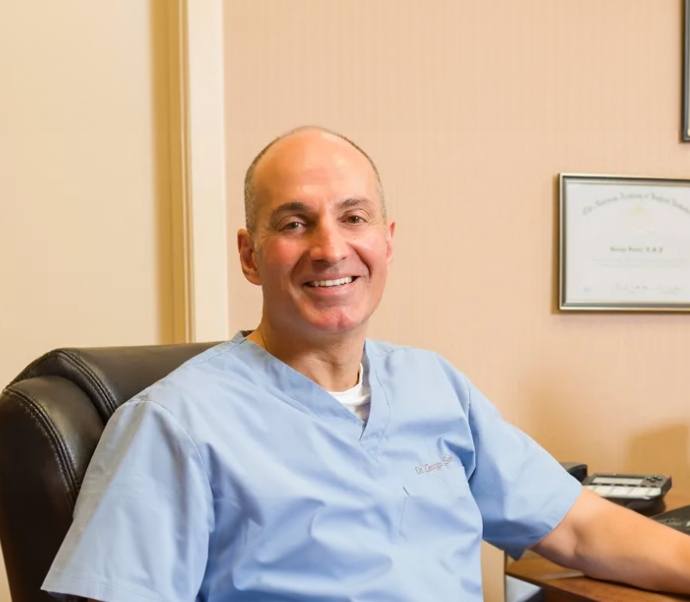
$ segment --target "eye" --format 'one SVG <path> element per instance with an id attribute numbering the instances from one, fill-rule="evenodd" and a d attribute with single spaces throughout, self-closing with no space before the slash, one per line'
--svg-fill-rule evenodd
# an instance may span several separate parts
<path id="1" fill-rule="evenodd" d="M 364 223 L 367 221 L 366 220 L 363 216 L 355 214 L 352 214 L 345 217 L 345 221 L 350 224 L 357 224 Z"/>
<path id="2" fill-rule="evenodd" d="M 297 220 L 292 220 L 286 222 L 280 226 L 280 231 L 284 231 L 288 232 L 293 231 L 297 231 L 304 228 L 305 224 L 301 221 Z"/>

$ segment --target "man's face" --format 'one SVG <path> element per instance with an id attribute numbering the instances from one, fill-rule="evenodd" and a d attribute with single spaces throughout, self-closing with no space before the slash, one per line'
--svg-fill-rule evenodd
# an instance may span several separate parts
<path id="1" fill-rule="evenodd" d="M 366 158 L 353 147 L 337 137 L 318 131 L 307 130 L 292 135 L 276 143 L 258 163 L 254 176 L 257 205 L 256 226 L 253 235 L 240 230 L 238 241 L 243 270 L 249 281 L 262 286 L 264 302 L 263 319 L 275 334 L 312 337 L 321 334 L 337 334 L 364 328 L 382 296 L 392 252 L 393 224 L 387 225 L 384 218 L 375 175 Z"/>

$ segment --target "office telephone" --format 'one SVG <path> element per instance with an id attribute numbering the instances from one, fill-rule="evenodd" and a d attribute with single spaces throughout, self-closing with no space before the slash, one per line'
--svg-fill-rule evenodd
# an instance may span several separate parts
<path id="1" fill-rule="evenodd" d="M 561 466 L 572 476 L 581 482 L 587 477 L 588 472 L 588 468 L 587 464 L 576 462 L 560 462 Z"/>
<path id="2" fill-rule="evenodd" d="M 661 504 L 664 496 L 672 486 L 672 480 L 670 476 L 659 474 L 650 474 L 644 475 L 630 474 L 593 473 L 583 480 L 583 486 L 605 498 L 638 511 L 647 511 L 653 509 Z"/>

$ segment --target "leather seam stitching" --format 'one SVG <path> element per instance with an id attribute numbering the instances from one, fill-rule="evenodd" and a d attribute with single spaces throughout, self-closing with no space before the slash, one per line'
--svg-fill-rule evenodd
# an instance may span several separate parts
<path id="1" fill-rule="evenodd" d="M 69 493 L 69 502 L 74 503 L 78 489 L 76 476 L 70 464 L 74 459 L 69 451 L 61 441 L 52 421 L 47 414 L 33 398 L 25 393 L 8 388 L 4 391 L 18 400 L 18 407 L 24 411 L 41 431 L 47 440 L 55 455 L 62 479 Z"/>
<path id="2" fill-rule="evenodd" d="M 87 364 L 77 356 L 65 351 L 58 352 L 64 357 L 66 361 L 70 362 L 73 366 L 77 367 L 92 385 L 102 396 L 108 407 L 106 408 L 112 414 L 118 406 L 110 394 L 106 387 L 103 386 L 100 380 L 88 364 Z"/>

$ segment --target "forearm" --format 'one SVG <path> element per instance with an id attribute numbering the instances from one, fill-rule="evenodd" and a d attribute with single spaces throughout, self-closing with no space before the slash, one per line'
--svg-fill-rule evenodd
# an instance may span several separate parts
<path id="1" fill-rule="evenodd" d="M 638 537 L 628 537 L 623 550 L 610 550 L 598 545 L 593 551 L 578 554 L 576 562 L 584 573 L 593 577 L 620 581 L 648 589 L 690 594 L 690 537 L 661 525 L 652 525 L 670 533 L 657 533 L 650 529 L 645 536 L 640 531 Z M 664 545 L 647 544 L 647 537 L 661 538 L 663 536 Z"/>
<path id="2" fill-rule="evenodd" d="M 606 538 L 593 537 L 576 548 L 575 563 L 585 574 L 599 578 L 620 581 L 648 589 L 682 593 L 690 593 L 690 537 L 636 514 L 634 520 L 626 521 L 633 529 L 623 533 L 616 523 L 618 519 L 612 524 Z"/>
<path id="3" fill-rule="evenodd" d="M 626 583 L 643 588 L 678 593 L 690 593 L 690 537 L 602 499 L 585 490 L 575 506 L 575 515 L 571 521 L 564 520 L 565 528 L 555 539 L 548 536 L 535 547 L 539 553 L 561 564 L 581 570 L 587 575 L 598 578 Z"/>

